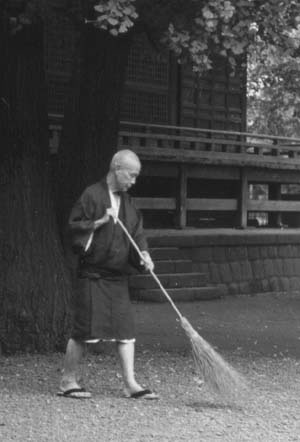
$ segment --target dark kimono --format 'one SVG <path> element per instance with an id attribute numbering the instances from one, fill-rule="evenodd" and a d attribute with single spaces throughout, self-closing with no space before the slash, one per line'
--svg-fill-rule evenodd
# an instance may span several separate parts
<path id="1" fill-rule="evenodd" d="M 140 258 L 119 225 L 114 223 L 112 218 L 94 232 L 93 239 L 89 248 L 84 251 L 93 230 L 93 222 L 104 216 L 107 208 L 111 207 L 111 203 L 106 182 L 102 180 L 86 189 L 72 209 L 69 221 L 73 249 L 79 255 L 78 274 L 78 285 L 75 296 L 74 309 L 74 323 L 73 338 L 82 340 L 103 339 L 127 340 L 135 337 L 133 317 L 128 288 L 128 277 L 131 265 L 141 271 Z M 119 217 L 141 250 L 147 250 L 147 243 L 143 230 L 141 215 L 135 207 L 127 193 L 121 191 Z"/>

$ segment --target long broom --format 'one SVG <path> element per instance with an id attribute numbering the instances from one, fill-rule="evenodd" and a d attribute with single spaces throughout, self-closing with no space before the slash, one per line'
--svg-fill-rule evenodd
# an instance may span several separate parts
<path id="1" fill-rule="evenodd" d="M 246 385 L 242 376 L 221 357 L 212 347 L 208 342 L 204 340 L 181 313 L 170 296 L 162 285 L 156 274 L 152 270 L 148 270 L 173 308 L 178 315 L 181 325 L 190 341 L 197 371 L 208 386 L 215 392 L 227 400 L 235 400 L 239 398 L 241 393 L 245 391 Z M 114 219 L 120 226 L 139 255 L 142 260 L 144 260 L 143 256 L 138 246 L 135 242 L 122 222 L 118 217 Z"/>

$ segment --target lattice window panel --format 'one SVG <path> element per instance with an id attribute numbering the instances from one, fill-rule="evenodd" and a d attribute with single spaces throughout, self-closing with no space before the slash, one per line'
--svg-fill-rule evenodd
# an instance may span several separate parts
<path id="1" fill-rule="evenodd" d="M 214 68 L 203 76 L 201 79 L 197 79 L 192 73 L 191 68 L 185 67 L 182 71 L 181 98 L 181 110 L 180 123 L 184 125 L 190 125 L 195 127 L 228 130 L 234 128 L 239 131 L 244 129 L 244 116 L 243 101 L 245 93 L 244 88 L 243 68 L 237 70 L 235 77 L 230 77 L 230 72 L 224 59 L 220 58 L 215 60 Z"/>
<path id="2" fill-rule="evenodd" d="M 136 82 L 156 84 L 168 86 L 169 77 L 169 65 L 168 60 L 162 58 L 151 46 L 147 38 L 144 34 L 140 34 L 136 39 L 131 49 L 129 56 L 127 70 L 127 81 L 132 82 Z"/>
<path id="3" fill-rule="evenodd" d="M 121 118 L 122 120 L 143 122 L 148 123 L 168 123 L 168 98 L 166 95 L 150 92 L 136 92 L 132 91 L 124 94 L 122 102 Z"/>
<path id="4" fill-rule="evenodd" d="M 135 40 L 130 52 L 126 75 L 126 84 L 121 107 L 121 120 L 136 121 L 148 123 L 169 123 L 169 60 L 158 55 L 149 42 L 145 34 L 140 34 Z"/>

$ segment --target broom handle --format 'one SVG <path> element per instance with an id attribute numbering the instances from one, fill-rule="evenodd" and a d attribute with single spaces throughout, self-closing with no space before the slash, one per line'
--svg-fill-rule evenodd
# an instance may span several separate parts
<path id="1" fill-rule="evenodd" d="M 154 270 L 149 270 L 150 273 L 160 288 L 167 299 L 168 300 L 180 319 L 184 318 L 183 317 L 183 316 L 175 304 L 172 299 L 163 286 L 160 281 L 156 274 L 152 271 Z M 127 229 L 123 223 L 119 218 L 115 218 L 115 219 L 120 226 L 139 255 L 142 260 L 144 260 L 143 256 L 138 246 L 134 240 L 129 233 Z"/>

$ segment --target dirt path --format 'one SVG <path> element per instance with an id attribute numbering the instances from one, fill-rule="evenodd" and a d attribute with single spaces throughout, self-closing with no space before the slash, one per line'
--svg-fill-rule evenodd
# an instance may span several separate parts
<path id="1" fill-rule="evenodd" d="M 238 404 L 230 405 L 213 396 L 206 388 L 198 389 L 188 344 L 168 305 L 135 305 L 139 334 L 136 369 L 140 381 L 161 394 L 160 401 L 150 402 L 123 398 L 119 366 L 114 353 L 106 348 L 100 355 L 89 354 L 83 367 L 85 386 L 93 392 L 92 400 L 82 401 L 59 398 L 55 396 L 63 355 L 31 356 L 17 356 L 0 359 L 0 442 L 19 441 L 59 441 L 77 442 L 102 441 L 125 442 L 172 441 L 201 442 L 230 441 L 273 442 L 300 441 L 300 339 L 300 303 L 298 299 L 266 297 L 258 298 L 241 297 L 203 303 L 183 304 L 179 306 L 195 328 L 227 358 L 248 380 L 251 393 Z"/>

